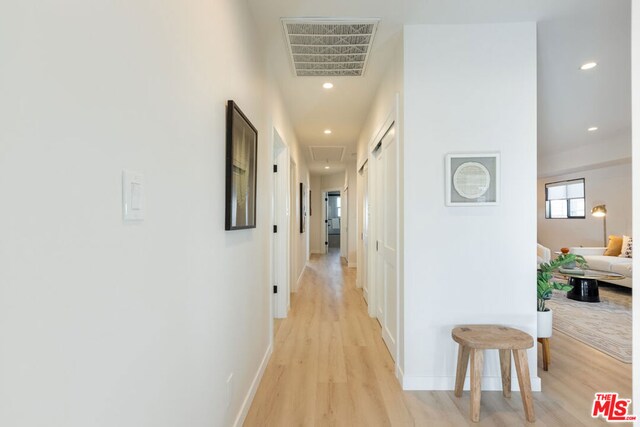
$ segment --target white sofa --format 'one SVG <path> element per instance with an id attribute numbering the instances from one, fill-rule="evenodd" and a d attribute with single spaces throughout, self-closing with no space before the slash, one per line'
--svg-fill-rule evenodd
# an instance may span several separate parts
<path id="1" fill-rule="evenodd" d="M 624 275 L 625 279 L 607 281 L 603 280 L 604 282 L 632 288 L 632 258 L 628 258 L 615 256 L 604 256 L 605 247 L 571 247 L 570 252 L 584 257 L 590 269 L 605 271 L 609 271 Z"/>
<path id="2" fill-rule="evenodd" d="M 537 262 L 538 266 L 542 263 L 549 263 L 551 259 L 551 253 L 550 249 L 540 244 L 537 244 Z"/>

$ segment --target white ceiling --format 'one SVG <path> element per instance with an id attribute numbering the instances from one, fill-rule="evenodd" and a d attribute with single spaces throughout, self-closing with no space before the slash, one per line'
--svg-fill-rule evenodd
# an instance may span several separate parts
<path id="1" fill-rule="evenodd" d="M 388 64 L 405 24 L 450 24 L 538 21 L 538 113 L 538 128 L 539 156 L 585 145 L 630 138 L 631 117 L 630 0 L 348 0 L 248 0 L 265 45 L 269 66 L 280 87 L 297 136 L 304 149 L 312 174 L 333 173 L 344 169 L 344 162 L 355 160 L 356 143 L 374 95 Z M 364 77 L 294 77 L 280 19 L 287 17 L 381 18 Z M 330 170 L 323 169 L 327 162 L 312 162 L 308 146 L 345 146 L 346 152 L 342 162 L 332 162 Z M 589 61 L 598 61 L 598 67 L 589 71 L 580 71 L 578 66 Z M 324 90 L 321 84 L 330 80 L 335 86 L 330 90 Z M 586 132 L 589 126 L 598 126 L 597 132 Z M 324 135 L 323 129 L 332 129 L 331 135 Z"/>

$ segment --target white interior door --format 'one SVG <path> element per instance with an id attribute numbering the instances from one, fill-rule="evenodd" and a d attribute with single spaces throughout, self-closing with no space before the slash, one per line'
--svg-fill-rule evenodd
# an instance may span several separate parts
<path id="1" fill-rule="evenodd" d="M 340 243 L 341 256 L 345 258 L 348 263 L 348 230 L 349 226 L 348 219 L 348 188 L 345 188 L 341 195 L 341 234 L 340 238 L 341 244 Z"/>
<path id="2" fill-rule="evenodd" d="M 382 151 L 383 172 L 382 177 L 383 201 L 382 208 L 383 212 L 381 242 L 379 249 L 382 253 L 384 289 L 384 310 L 383 337 L 394 359 L 396 359 L 397 349 L 398 319 L 398 275 L 397 254 L 398 238 L 397 215 L 398 208 L 397 197 L 398 192 L 397 171 L 397 147 L 395 131 L 395 126 L 392 126 L 383 139 L 382 144 Z"/>
<path id="3" fill-rule="evenodd" d="M 398 207 L 397 200 L 398 186 L 397 147 L 395 127 L 393 124 L 382 139 L 374 154 L 373 186 L 374 196 L 372 225 L 375 229 L 375 247 L 373 247 L 375 264 L 373 269 L 375 276 L 371 281 L 375 288 L 375 313 L 381 325 L 383 338 L 394 360 L 397 354 L 398 322 L 398 280 L 397 276 L 398 236 L 397 217 Z"/>
<path id="4" fill-rule="evenodd" d="M 362 171 L 363 187 L 363 195 L 362 206 L 363 212 L 362 233 L 361 237 L 362 243 L 362 249 L 361 254 L 365 254 L 362 257 L 362 267 L 359 272 L 361 275 L 361 285 L 363 289 L 363 295 L 365 300 L 369 305 L 368 272 L 368 256 L 365 255 L 369 253 L 369 226 L 370 216 L 369 212 L 368 169 L 368 164 L 365 164 Z"/>
<path id="5" fill-rule="evenodd" d="M 376 317 L 384 331 L 384 319 L 385 315 L 384 308 L 384 263 L 382 247 L 383 221 L 383 207 L 384 203 L 383 182 L 383 152 L 381 145 L 374 154 L 374 178 L 373 182 L 374 198 L 373 208 L 374 238 L 375 239 L 373 248 L 375 256 L 373 265 L 375 293 L 375 311 Z"/>
<path id="6" fill-rule="evenodd" d="M 272 263 L 272 284 L 277 291 L 274 295 L 274 318 L 286 318 L 290 306 L 289 287 L 289 219 L 288 198 L 289 184 L 288 177 L 289 155 L 288 150 L 278 133 L 274 129 L 274 155 L 273 192 L 273 225 L 277 227 L 277 232 L 272 233 Z"/>

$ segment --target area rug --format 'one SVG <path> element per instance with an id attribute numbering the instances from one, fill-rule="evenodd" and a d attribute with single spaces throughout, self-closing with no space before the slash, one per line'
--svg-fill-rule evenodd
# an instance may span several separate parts
<path id="1" fill-rule="evenodd" d="M 574 338 L 625 363 L 632 363 L 632 320 L 631 297 L 630 293 L 612 288 L 600 287 L 600 303 L 591 303 L 575 301 L 566 298 L 566 292 L 556 290 L 551 300 L 547 301 L 547 306 L 553 310 L 553 328 Z"/>

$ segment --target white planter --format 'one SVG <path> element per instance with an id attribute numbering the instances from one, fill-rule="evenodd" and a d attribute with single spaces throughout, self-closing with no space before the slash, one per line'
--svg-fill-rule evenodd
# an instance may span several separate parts
<path id="1" fill-rule="evenodd" d="M 545 312 L 537 312 L 537 338 L 548 338 L 552 336 L 552 311 L 550 310 Z"/>

